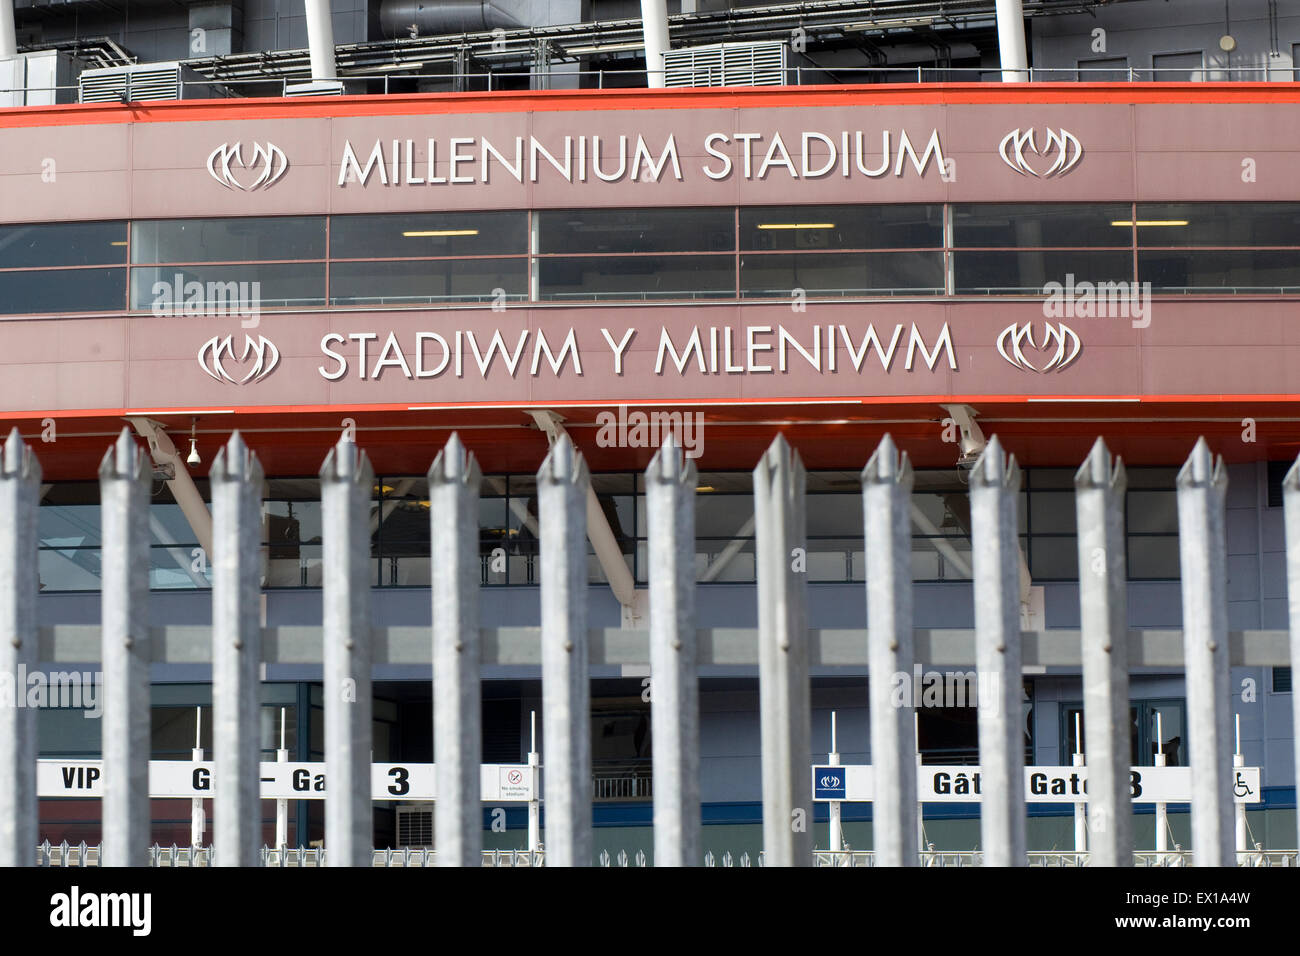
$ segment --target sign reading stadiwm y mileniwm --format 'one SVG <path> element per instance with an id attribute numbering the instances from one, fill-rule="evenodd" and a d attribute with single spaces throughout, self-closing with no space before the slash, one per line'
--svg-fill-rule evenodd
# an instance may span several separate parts
<path id="1" fill-rule="evenodd" d="M 349 378 L 373 381 L 400 376 L 406 380 L 477 377 L 487 380 L 494 366 L 511 377 L 582 375 L 595 363 L 612 376 L 641 373 L 684 376 L 689 370 L 705 375 L 788 373 L 794 364 L 815 374 L 870 371 L 870 362 L 877 361 L 881 370 L 957 369 L 957 359 L 947 322 L 928 338 L 914 323 L 877 329 L 872 323 L 861 329 L 842 325 L 815 325 L 801 334 L 784 326 L 698 327 L 675 331 L 665 326 L 649 330 L 599 328 L 603 343 L 582 348 L 575 327 L 550 335 L 543 329 L 524 329 L 506 336 L 498 329 L 457 329 L 449 332 L 415 331 L 405 338 L 394 332 L 328 332 L 318 345 L 325 360 L 315 371 L 328 382 Z M 200 368 L 214 380 L 239 385 L 262 381 L 279 366 L 280 350 L 264 335 L 245 335 L 240 347 L 234 335 L 212 337 L 201 345 L 197 358 Z M 654 348 L 630 349 L 641 333 L 649 335 Z"/>

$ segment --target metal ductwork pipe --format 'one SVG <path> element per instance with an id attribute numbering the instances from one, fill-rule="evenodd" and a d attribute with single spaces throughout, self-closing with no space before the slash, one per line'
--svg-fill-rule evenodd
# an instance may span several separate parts
<path id="1" fill-rule="evenodd" d="M 16 32 L 15 18 L 13 0 L 0 0 L 0 58 L 9 58 L 17 55 Z"/>
<path id="2" fill-rule="evenodd" d="M 998 35 L 1000 62 L 1003 82 L 1024 82 L 1028 80 L 1028 69 L 1022 0 L 996 0 L 996 18 Z"/>
<path id="3" fill-rule="evenodd" d="M 669 48 L 669 31 L 666 0 L 641 0 L 644 44 L 647 74 L 647 86 L 651 88 L 665 88 L 664 54 Z"/>
<path id="4" fill-rule="evenodd" d="M 306 22 L 312 80 L 337 80 L 337 68 L 335 56 L 335 49 L 329 0 L 305 0 Z"/>
<path id="5" fill-rule="evenodd" d="M 487 32 L 497 28 L 516 29 L 530 25 L 522 8 L 527 6 L 527 0 L 448 0 L 442 3 L 431 0 L 384 0 L 380 8 L 381 33 L 387 38 L 402 38 L 416 36 L 439 36 L 453 34 Z"/>

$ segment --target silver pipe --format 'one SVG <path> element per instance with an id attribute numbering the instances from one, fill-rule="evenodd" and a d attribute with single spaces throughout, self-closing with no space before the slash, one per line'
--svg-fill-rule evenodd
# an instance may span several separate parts
<path id="1" fill-rule="evenodd" d="M 1131 866 L 1133 859 L 1133 825 L 1129 783 L 1130 744 L 1126 560 L 1123 515 L 1127 477 L 1121 460 L 1112 458 L 1104 441 L 1099 437 L 1074 478 L 1076 500 L 1086 746 L 1082 748 L 1089 768 L 1087 818 L 1092 866 Z"/>
<path id="2" fill-rule="evenodd" d="M 861 474 L 865 533 L 871 751 L 874 770 L 873 837 L 877 866 L 913 866 L 918 865 L 916 745 L 913 702 L 907 706 L 894 706 L 894 675 L 904 674 L 910 683 L 914 665 L 911 557 L 911 495 L 914 475 L 906 453 L 900 456 L 891 436 L 886 433 Z"/>
<path id="3" fill-rule="evenodd" d="M 548 866 L 590 866 L 592 859 L 590 696 L 586 570 L 586 502 L 589 479 L 586 463 L 566 433 L 556 439 L 537 475 L 541 536 L 541 635 L 543 698 L 543 728 L 545 752 L 546 849 Z"/>
<path id="4" fill-rule="evenodd" d="M 41 491 L 41 468 L 15 426 L 6 439 L 0 461 L 0 674 L 13 681 L 13 695 L 26 694 L 25 683 L 17 675 L 37 666 L 36 596 L 38 588 L 37 516 Z M 38 836 L 36 785 L 36 709 L 23 706 L 15 699 L 0 707 L 0 867 L 32 866 L 32 851 Z"/>
<path id="5" fill-rule="evenodd" d="M 812 862 L 812 811 L 809 760 L 811 752 L 809 654 L 806 609 L 806 556 L 805 472 L 798 454 L 778 435 L 753 471 L 755 509 L 759 645 L 761 751 L 764 855 L 767 866 L 810 866 Z"/>
<path id="6" fill-rule="evenodd" d="M 237 430 L 216 456 L 210 471 L 215 534 L 221 542 L 212 562 L 212 671 L 214 786 L 214 864 L 218 866 L 256 866 L 262 842 L 262 819 L 260 797 L 261 713 L 260 674 L 262 660 L 259 594 L 261 565 L 261 496 L 264 472 Z"/>
<path id="7" fill-rule="evenodd" d="M 1226 496 L 1228 479 L 1222 458 L 1213 456 L 1202 436 L 1176 478 L 1177 495 L 1189 753 L 1192 782 L 1192 848 L 1195 866 L 1231 866 L 1235 861 L 1233 828 L 1231 694 L 1227 640 Z"/>
<path id="8" fill-rule="evenodd" d="M 323 571 L 323 692 L 325 707 L 325 761 L 329 788 L 327 792 L 325 830 L 328 866 L 370 866 L 373 836 L 370 771 L 372 739 L 371 646 L 370 588 L 372 583 L 368 521 L 374 475 L 368 457 L 343 436 L 326 457 L 320 472 L 322 505 Z"/>
<path id="9" fill-rule="evenodd" d="M 147 612 L 149 561 L 148 513 L 152 470 L 125 426 L 102 460 L 99 471 L 102 521 L 102 591 L 101 595 L 103 690 L 102 740 L 104 780 L 102 809 L 104 866 L 147 866 L 150 817 L 148 778 L 151 739 L 149 666 L 152 654 Z"/>
<path id="10" fill-rule="evenodd" d="M 427 476 L 428 483 L 432 574 L 432 641 L 434 689 L 434 752 L 438 800 L 435 820 L 438 866 L 480 866 L 482 846 L 480 758 L 482 753 L 480 675 L 481 652 L 479 622 L 480 585 L 478 507 L 482 477 L 476 458 L 468 453 L 455 432 L 435 458 Z"/>
<path id="11" fill-rule="evenodd" d="M 997 437 L 993 435 L 973 469 L 970 480 L 977 670 L 980 686 L 978 697 L 978 739 L 984 786 L 980 815 L 981 839 L 986 866 L 1026 866 L 1026 831 L 1023 771 L 1024 757 L 1021 649 L 1016 505 L 1019 488 L 1019 471 L 1014 456 L 1006 458 Z"/>
<path id="12" fill-rule="evenodd" d="M 654 865 L 659 866 L 700 866 L 699 707 L 696 646 L 694 549 L 696 468 L 693 461 L 683 459 L 673 436 L 669 434 L 647 468 L 645 474 L 649 536 L 651 699 L 654 781 Z"/>

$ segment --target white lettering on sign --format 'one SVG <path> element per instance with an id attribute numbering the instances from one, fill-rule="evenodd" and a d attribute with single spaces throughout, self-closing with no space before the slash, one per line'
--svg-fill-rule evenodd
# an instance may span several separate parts
<path id="1" fill-rule="evenodd" d="M 918 802 L 980 802 L 984 787 L 984 778 L 980 766 L 952 765 L 922 765 L 918 770 Z M 1025 800 L 1032 803 L 1087 803 L 1087 768 L 1083 766 L 1031 766 L 1024 768 Z M 1189 767 L 1141 767 L 1130 767 L 1130 796 L 1135 803 L 1189 803 L 1191 799 L 1191 771 Z M 846 802 L 871 802 L 874 794 L 874 770 L 870 765 L 813 766 L 814 799 L 820 803 L 834 799 Z M 1234 801 L 1238 803 L 1260 803 L 1261 769 L 1233 767 Z M 835 773 L 842 774 L 844 781 L 843 795 L 830 796 L 818 795 L 818 779 Z"/>
<path id="2" fill-rule="evenodd" d="M 661 140 L 649 141 L 642 135 L 599 136 L 582 134 L 544 142 L 533 136 L 516 136 L 506 141 L 477 137 L 376 140 L 367 144 L 343 143 L 336 185 L 423 186 L 475 184 L 510 180 L 523 185 L 556 178 L 568 183 L 685 181 L 682 157 L 696 155 L 693 148 L 683 155 L 674 133 Z M 709 132 L 700 143 L 708 158 L 698 169 L 707 179 L 719 181 L 738 175 L 745 180 L 800 179 L 924 176 L 932 169 L 941 176 L 946 164 L 937 128 L 915 138 L 905 130 L 882 129 L 877 133 L 860 130 L 806 131 L 787 137 L 778 132 Z"/>
<path id="3" fill-rule="evenodd" d="M 652 371 L 655 375 L 696 373 L 706 375 L 767 374 L 808 368 L 819 374 L 834 373 L 841 368 L 859 373 L 874 371 L 877 361 L 882 372 L 956 370 L 958 366 L 949 324 L 927 333 L 913 322 L 878 330 L 870 323 L 863 332 L 838 323 L 797 331 L 781 326 L 696 326 L 675 332 L 659 327 Z M 382 336 L 375 332 L 327 332 L 319 343 L 325 362 L 317 368 L 320 375 L 331 383 L 352 376 L 364 382 L 398 374 L 408 380 L 505 374 L 509 377 L 583 375 L 587 358 L 582 353 L 575 328 L 570 327 L 561 336 L 538 329 L 522 329 L 508 337 L 499 330 L 465 329 L 451 333 L 417 332 L 404 341 L 394 331 Z M 650 352 L 632 352 L 626 347 L 635 330 L 628 329 L 620 339 L 601 329 L 613 374 L 649 373 Z"/>
<path id="4" fill-rule="evenodd" d="M 324 799 L 327 795 L 326 765 L 322 762 L 262 762 L 259 766 L 259 794 L 261 799 Z M 377 763 L 371 765 L 371 799 L 375 801 L 432 801 L 436 799 L 436 764 L 426 763 Z M 209 798 L 213 795 L 215 766 L 211 761 L 149 761 L 149 796 L 156 799 Z M 37 762 L 37 796 L 99 798 L 103 797 L 103 762 L 42 759 Z M 521 765 L 484 764 L 480 767 L 482 800 L 494 802 L 529 801 L 539 792 L 537 768 Z"/>

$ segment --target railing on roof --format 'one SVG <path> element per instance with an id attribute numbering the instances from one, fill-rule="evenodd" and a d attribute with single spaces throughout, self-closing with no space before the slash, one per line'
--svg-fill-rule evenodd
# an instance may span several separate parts
<path id="1" fill-rule="evenodd" d="M 383 95 L 414 92 L 412 84 L 419 80 L 424 92 L 479 92 L 516 93 L 552 89 L 632 90 L 646 88 L 647 71 L 595 69 L 556 73 L 531 70 L 469 73 L 414 73 L 395 66 L 391 72 L 341 76 L 343 95 Z M 1218 67 L 1191 71 L 1177 68 L 1118 68 L 1029 67 L 1029 82 L 1060 83 L 1236 82 L 1294 81 L 1300 77 L 1300 68 Z M 787 66 L 784 86 L 763 86 L 766 90 L 806 86 L 972 83 L 1001 83 L 1001 70 L 978 67 L 825 67 Z M 178 84 L 181 94 L 168 99 L 286 96 L 286 89 L 302 83 L 304 76 L 276 76 L 260 78 L 184 80 Z M 0 89 L 0 97 L 17 92 L 54 93 L 58 102 L 77 102 L 78 85 L 30 87 L 25 90 Z M 693 88 L 746 88 L 724 83 L 721 69 L 714 78 L 701 66 L 699 75 L 706 80 Z M 431 83 L 445 84 L 446 90 L 428 90 Z M 679 92 L 688 88 L 672 87 Z"/>
<path id="2" fill-rule="evenodd" d="M 810 772 L 810 635 L 807 610 L 805 472 L 798 454 L 778 436 L 754 469 L 764 866 L 813 866 Z M 327 796 L 325 814 L 326 865 L 371 867 L 371 673 L 376 650 L 371 614 L 369 517 L 374 476 L 368 460 L 345 431 L 321 467 Z M 259 667 L 264 658 L 258 610 L 263 469 L 236 431 L 212 464 L 213 569 L 214 822 L 212 864 L 253 866 L 262 863 L 259 788 Z M 584 459 L 567 435 L 559 436 L 538 472 L 547 863 L 563 867 L 592 863 L 592 760 L 586 535 L 589 477 Z M 480 677 L 479 465 L 453 433 L 428 472 L 437 808 L 434 836 L 440 865 L 482 864 Z M 100 631 L 103 668 L 103 864 L 150 864 L 148 791 L 151 638 L 148 623 L 148 512 L 153 468 L 125 428 L 100 464 L 104 566 Z M 701 652 L 695 621 L 695 466 L 668 437 L 646 469 L 654 801 L 654 858 L 659 865 L 695 865 L 702 859 L 698 677 Z M 1123 513 L 1126 473 L 1099 438 L 1074 479 L 1081 574 L 1081 640 L 1089 782 L 1089 863 L 1106 866 L 1133 861 L 1128 673 L 1132 640 L 1145 652 L 1157 642 L 1127 629 Z M 1027 865 L 1021 712 L 1022 648 L 1017 550 L 1018 466 L 993 436 L 969 474 L 977 669 L 999 693 L 979 695 L 978 732 L 983 789 L 979 862 L 995 866 Z M 1201 438 L 1177 479 L 1194 864 L 1215 866 L 1235 864 L 1226 539 L 1226 469 Z M 886 435 L 861 474 L 865 535 L 871 541 L 866 570 L 871 751 L 875 765 L 872 865 L 915 865 L 927 861 L 918 845 L 914 725 L 911 706 L 894 706 L 891 675 L 912 673 L 915 660 L 910 552 L 911 465 Z M 15 428 L 0 454 L 0 673 L 33 672 L 37 666 L 36 563 L 41 467 Z M 29 707 L 0 709 L 0 865 L 29 865 L 37 834 L 35 711 Z M 1300 466 L 1283 481 L 1290 594 L 1300 596 Z M 1263 663 L 1283 665 L 1300 656 L 1300 600 L 1292 600 L 1291 650 Z"/>

